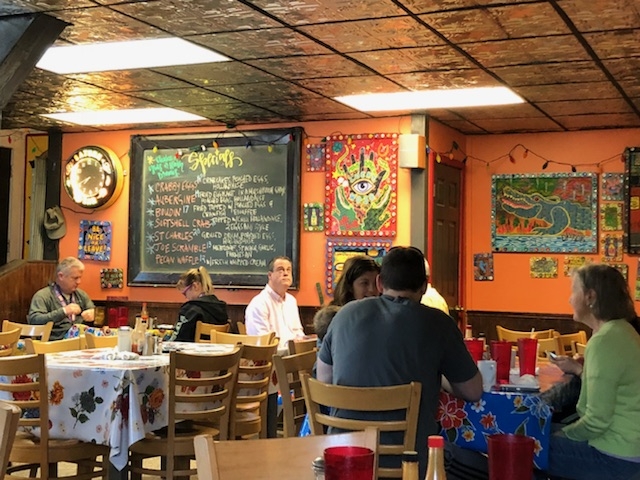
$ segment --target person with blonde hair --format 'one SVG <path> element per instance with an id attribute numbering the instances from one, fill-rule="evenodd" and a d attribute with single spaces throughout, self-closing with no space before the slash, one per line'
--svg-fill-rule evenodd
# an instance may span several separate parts
<path id="1" fill-rule="evenodd" d="M 447 303 L 443 296 L 432 285 L 430 282 L 430 267 L 428 262 L 426 259 L 424 260 L 427 279 L 427 290 L 423 296 L 422 295 L 421 303 L 427 306 L 438 309 L 449 315 L 449 308 Z"/>
<path id="2" fill-rule="evenodd" d="M 218 325 L 228 324 L 228 316 L 225 302 L 217 298 L 214 293 L 214 288 L 210 276 L 205 268 L 201 266 L 197 268 L 193 268 L 182 274 L 177 283 L 177 289 L 188 299 L 180 308 L 178 320 L 171 340 L 193 342 L 195 338 L 196 321 Z"/>

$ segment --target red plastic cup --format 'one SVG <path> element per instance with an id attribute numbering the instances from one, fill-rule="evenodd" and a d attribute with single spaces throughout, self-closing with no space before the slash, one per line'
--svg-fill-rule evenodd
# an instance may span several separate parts
<path id="1" fill-rule="evenodd" d="M 354 446 L 337 446 L 324 449 L 325 471 L 325 480 L 372 480 L 374 471 L 374 452 L 369 448 Z"/>
<path id="2" fill-rule="evenodd" d="M 518 341 L 518 354 L 519 360 L 520 376 L 527 374 L 535 375 L 536 362 L 537 356 L 537 348 L 538 342 L 536 338 L 520 338 Z"/>
<path id="3" fill-rule="evenodd" d="M 498 383 L 509 383 L 509 377 L 511 361 L 512 343 L 508 341 L 502 341 L 492 340 L 490 346 L 492 359 L 496 361 L 496 379 Z"/>
<path id="4" fill-rule="evenodd" d="M 534 445 L 534 439 L 528 436 L 508 434 L 496 434 L 488 436 L 489 480 L 528 480 L 532 478 L 533 471 Z"/>
<path id="5" fill-rule="evenodd" d="M 481 339 L 477 339 L 474 338 L 470 339 L 464 339 L 465 344 L 474 361 L 478 361 L 483 359 L 484 349 L 484 341 Z"/>
<path id="6" fill-rule="evenodd" d="M 128 326 L 129 324 L 129 319 L 128 317 L 129 311 L 128 307 L 118 307 L 118 326 Z"/>
<path id="7" fill-rule="evenodd" d="M 108 309 L 108 326 L 111 328 L 119 328 L 118 313 L 117 309 L 112 307 Z"/>

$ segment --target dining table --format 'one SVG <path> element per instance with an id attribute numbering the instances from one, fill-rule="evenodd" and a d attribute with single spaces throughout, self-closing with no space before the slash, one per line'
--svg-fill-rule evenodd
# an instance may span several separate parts
<path id="1" fill-rule="evenodd" d="M 227 353 L 233 350 L 234 345 L 211 344 L 199 344 L 184 342 L 163 342 L 163 354 L 141 356 L 128 352 L 120 352 L 112 348 L 88 349 L 46 354 L 45 359 L 49 397 L 50 438 L 59 439 L 73 439 L 110 446 L 110 479 L 128 478 L 127 469 L 129 447 L 149 433 L 168 425 L 169 354 L 169 350 L 200 354 L 204 356 Z"/>
<path id="2" fill-rule="evenodd" d="M 565 374 L 556 366 L 550 363 L 540 363 L 536 370 L 536 378 L 539 388 L 538 392 L 514 391 L 507 392 L 497 390 L 485 391 L 478 402 L 467 402 L 445 391 L 441 391 L 436 417 L 441 429 L 440 433 L 449 441 L 462 448 L 488 453 L 488 435 L 503 433 L 523 434 L 534 438 L 535 444 L 534 467 L 545 470 L 548 466 L 549 443 L 551 431 L 551 421 L 553 410 L 539 394 L 559 387 L 571 381 L 572 376 Z M 517 379 L 518 375 L 512 371 L 511 378 Z"/>

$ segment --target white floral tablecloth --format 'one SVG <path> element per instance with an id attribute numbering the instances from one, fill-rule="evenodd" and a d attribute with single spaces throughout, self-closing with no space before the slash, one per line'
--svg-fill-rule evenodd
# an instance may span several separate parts
<path id="1" fill-rule="evenodd" d="M 110 445 L 110 461 L 119 471 L 127 465 L 129 446 L 143 438 L 147 433 L 167 425 L 167 401 L 166 390 L 169 380 L 169 355 L 141 357 L 135 360 L 109 360 L 96 358 L 98 350 L 85 350 L 46 355 L 49 397 L 50 437 L 64 439 L 70 438 Z"/>

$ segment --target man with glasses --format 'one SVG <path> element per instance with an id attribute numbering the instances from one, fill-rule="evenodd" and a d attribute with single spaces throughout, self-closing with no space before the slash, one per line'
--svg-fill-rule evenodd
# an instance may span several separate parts
<path id="1" fill-rule="evenodd" d="M 84 270 L 83 262 L 74 257 L 68 257 L 60 261 L 56 269 L 54 283 L 37 291 L 32 298 L 28 315 L 28 324 L 43 325 L 49 322 L 53 322 L 50 340 L 62 340 L 75 323 L 94 323 L 94 305 L 87 293 L 78 288 L 81 282 Z"/>
<path id="2" fill-rule="evenodd" d="M 300 319 L 296 298 L 287 292 L 292 284 L 292 262 L 288 257 L 280 256 L 271 260 L 268 266 L 268 282 L 264 289 L 251 300 L 245 311 L 245 323 L 248 335 L 260 335 L 272 332 L 279 338 L 279 344 L 278 351 L 284 351 L 287 347 L 289 340 L 304 336 L 304 331 Z M 274 438 L 277 434 L 277 390 L 274 385 L 270 385 L 267 420 L 267 437 Z"/>

